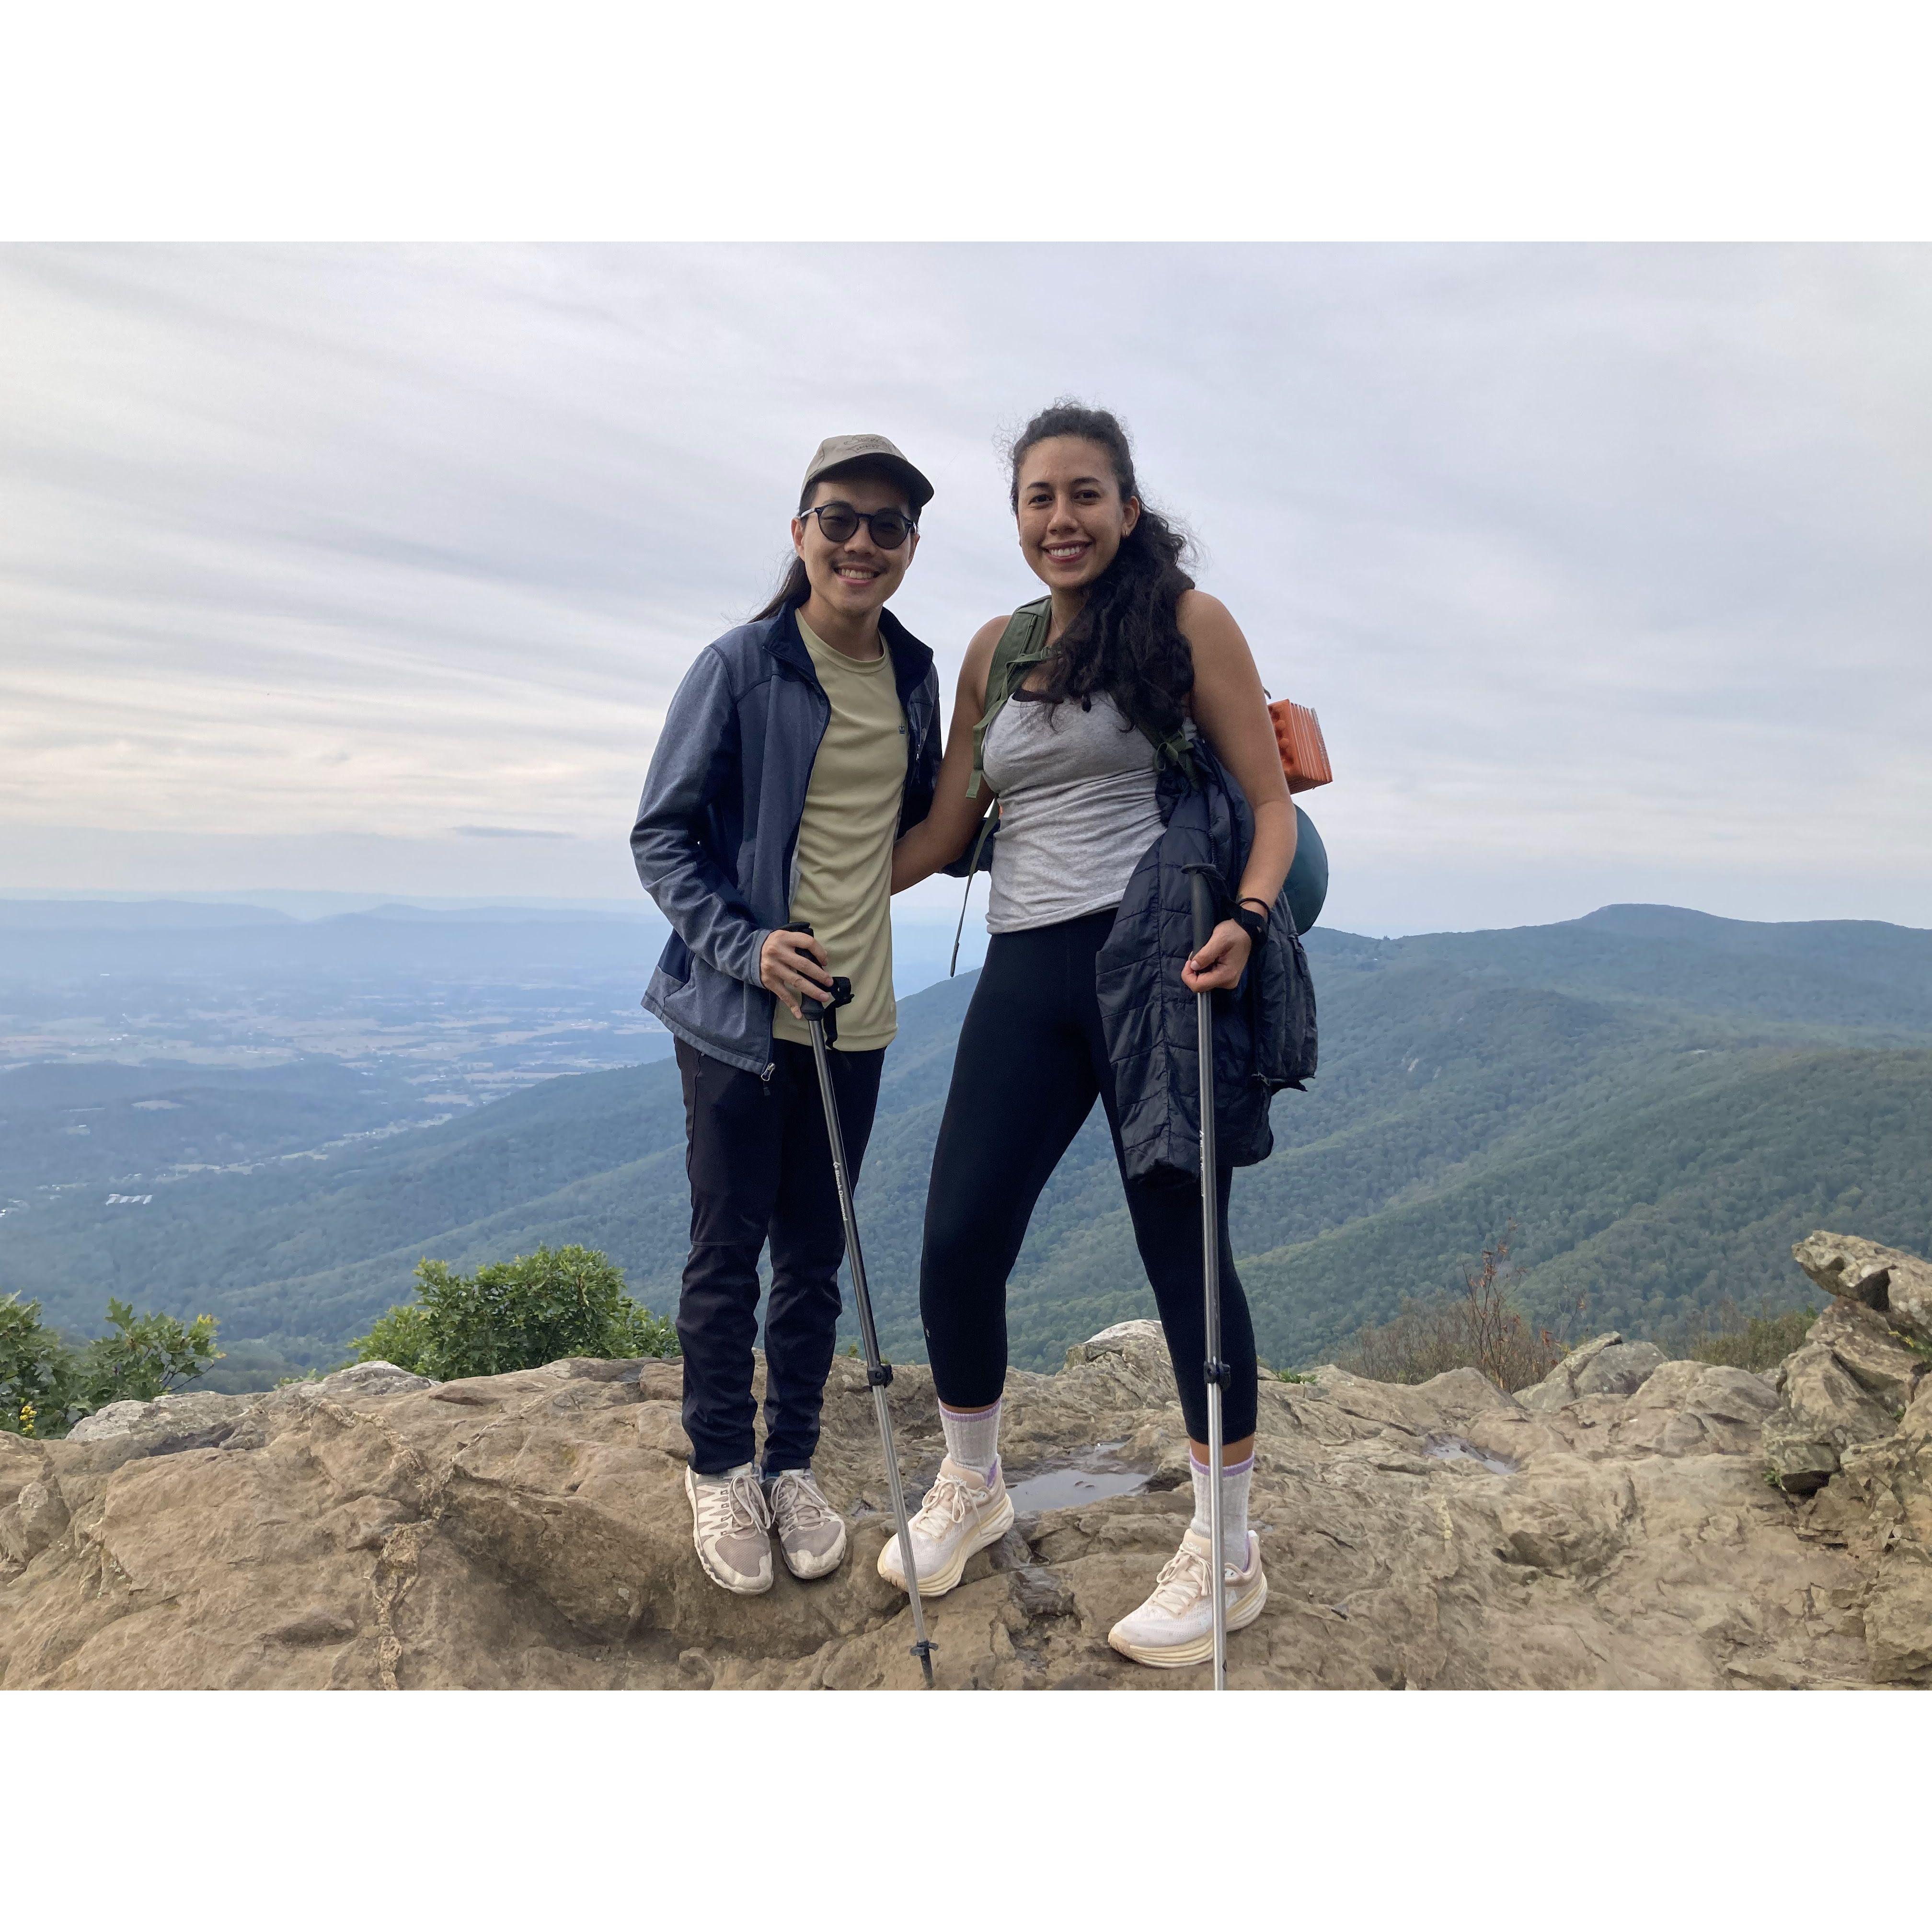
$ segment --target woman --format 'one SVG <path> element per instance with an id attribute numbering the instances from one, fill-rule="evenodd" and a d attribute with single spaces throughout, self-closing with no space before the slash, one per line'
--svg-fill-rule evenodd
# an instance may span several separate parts
<path id="1" fill-rule="evenodd" d="M 1234 916 L 1222 921 L 1180 973 L 1190 992 L 1236 987 L 1294 856 L 1294 821 L 1261 683 L 1247 644 L 1229 613 L 1185 573 L 1184 538 L 1141 500 L 1126 435 L 1111 413 L 1061 401 L 1032 419 L 1012 449 L 1011 496 L 1022 555 L 1048 591 L 1042 657 L 995 712 L 974 754 L 1004 616 L 984 626 L 968 647 L 933 809 L 895 848 L 895 892 L 956 860 L 972 838 L 991 790 L 1000 806 L 984 968 L 964 1024 L 931 1177 L 922 1266 L 922 1312 L 948 1453 L 913 1528 L 922 1593 L 951 1589 L 973 1552 L 998 1540 L 1013 1520 L 997 1450 L 1006 1361 L 1005 1287 L 1038 1196 L 1098 1096 L 1106 1109 L 1138 1244 L 1166 1330 L 1192 1448 L 1195 1517 L 1147 1602 L 1109 1634 L 1121 1653 L 1155 1666 L 1196 1663 L 1211 1654 L 1201 1207 L 1195 1181 L 1180 1176 L 1130 1180 L 1095 979 L 1095 963 L 1141 856 L 1162 833 L 1158 746 L 1199 734 L 1246 797 L 1254 825 Z M 1246 1526 L 1256 1402 L 1252 1323 L 1226 1234 L 1230 1171 L 1218 1174 L 1226 1444 L 1220 1476 L 1231 1630 L 1253 1622 L 1266 1598 L 1258 1542 Z M 896 1538 L 880 1556 L 880 1574 L 904 1588 Z"/>

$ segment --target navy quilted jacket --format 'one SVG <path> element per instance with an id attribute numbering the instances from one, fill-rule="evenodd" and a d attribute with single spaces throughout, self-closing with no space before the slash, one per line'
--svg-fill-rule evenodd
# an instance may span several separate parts
<path id="1" fill-rule="evenodd" d="M 1096 967 L 1098 996 L 1114 1077 L 1128 1178 L 1170 1172 L 1195 1178 L 1200 1171 L 1196 999 L 1180 976 L 1192 946 L 1190 863 L 1212 862 L 1220 874 L 1220 916 L 1231 910 L 1252 836 L 1252 814 L 1240 789 L 1203 740 L 1192 745 L 1199 785 L 1169 767 L 1160 776 L 1160 801 L 1166 829 L 1138 863 Z M 1232 1166 L 1256 1164 L 1273 1151 L 1270 1100 L 1282 1087 L 1300 1088 L 1318 1060 L 1315 998 L 1306 960 L 1283 892 L 1272 907 L 1268 932 L 1237 989 L 1214 994 L 1216 1154 Z"/>

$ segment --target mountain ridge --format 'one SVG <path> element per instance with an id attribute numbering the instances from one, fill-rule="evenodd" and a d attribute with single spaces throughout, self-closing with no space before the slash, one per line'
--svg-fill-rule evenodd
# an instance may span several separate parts
<path id="1" fill-rule="evenodd" d="M 1388 940 L 1317 930 L 1308 940 L 1323 1022 L 1324 1069 L 1306 1093 L 1280 1097 L 1274 1159 L 1237 1178 L 1232 1226 L 1264 1355 L 1283 1365 L 1316 1358 L 1409 1296 L 1456 1288 L 1462 1264 L 1514 1220 L 1517 1287 L 1534 1314 L 1555 1322 L 1582 1295 L 1592 1322 L 1642 1328 L 1736 1300 L 1809 1292 L 1778 1249 L 1810 1226 L 1856 1218 L 1880 1239 L 1916 1250 L 1926 1238 L 1923 1160 L 1932 1059 L 1932 933 L 1859 921 L 1756 926 L 1668 908 L 1609 908 L 1562 925 Z M 223 1318 L 226 1335 L 266 1339 L 321 1364 L 407 1287 L 415 1260 L 428 1253 L 466 1268 L 547 1241 L 580 1240 L 610 1252 L 649 1306 L 672 1306 L 685 1244 L 682 1108 L 675 1066 L 665 1063 L 548 1080 L 442 1124 L 272 1171 L 171 1183 L 135 1216 L 59 1196 L 0 1221 L 0 1285 L 40 1298 L 63 1322 L 91 1321 L 105 1292 Z M 903 1359 L 920 1354 L 916 1264 L 925 1181 L 958 1028 L 976 976 L 965 974 L 904 999 L 858 1202 L 883 1334 Z M 1042 1199 L 1009 1296 L 1015 1360 L 1044 1366 L 1078 1336 L 1150 1309 L 1098 1115 L 1078 1136 Z M 1632 940 L 1630 912 L 1669 930 Z"/>

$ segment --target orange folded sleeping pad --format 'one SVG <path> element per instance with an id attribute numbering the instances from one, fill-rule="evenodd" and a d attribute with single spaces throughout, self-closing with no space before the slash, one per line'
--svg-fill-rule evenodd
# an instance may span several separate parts
<path id="1" fill-rule="evenodd" d="M 1316 712 L 1285 699 L 1271 703 L 1268 709 L 1291 794 L 1332 782 L 1333 774 Z"/>

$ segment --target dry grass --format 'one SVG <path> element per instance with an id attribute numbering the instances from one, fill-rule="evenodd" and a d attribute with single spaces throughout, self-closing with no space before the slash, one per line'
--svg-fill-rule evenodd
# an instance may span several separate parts
<path id="1" fill-rule="evenodd" d="M 1734 1300 L 1726 1298 L 1712 1310 L 1667 1325 L 1652 1338 L 1668 1356 L 1766 1373 L 1801 1346 L 1820 1311 L 1814 1306 L 1804 1306 L 1774 1314 L 1764 1306 L 1749 1316 Z"/>
<path id="2" fill-rule="evenodd" d="M 1363 1328 L 1337 1365 L 1349 1372 L 1376 1381 L 1414 1385 L 1456 1367 L 1474 1367 L 1504 1390 L 1514 1392 L 1541 1380 L 1563 1356 L 1567 1346 L 1547 1328 L 1534 1326 L 1515 1305 L 1505 1280 L 1512 1222 L 1502 1237 L 1484 1250 L 1477 1270 L 1466 1273 L 1464 1294 L 1421 1301 L 1405 1299 L 1392 1322 Z"/>

